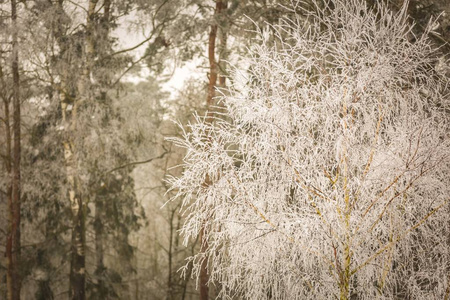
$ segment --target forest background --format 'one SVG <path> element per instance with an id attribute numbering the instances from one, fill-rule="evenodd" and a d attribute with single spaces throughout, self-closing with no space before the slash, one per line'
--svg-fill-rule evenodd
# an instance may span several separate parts
<path id="1" fill-rule="evenodd" d="M 215 106 L 216 88 L 227 87 L 229 64 L 237 65 L 253 43 L 257 43 L 255 28 L 274 25 L 292 12 L 286 9 L 291 1 L 259 0 L 246 1 L 230 0 L 134 0 L 130 1 L 108 0 L 9 0 L 0 3 L 0 299 L 198 299 L 213 298 L 220 293 L 220 284 L 206 285 L 207 273 L 203 274 L 198 281 L 191 278 L 192 267 L 188 265 L 183 278 L 177 271 L 186 264 L 186 258 L 203 251 L 200 240 L 192 241 L 186 248 L 179 235 L 185 217 L 181 212 L 182 201 L 168 201 L 175 195 L 166 181 L 167 175 L 180 176 L 184 151 L 164 139 L 182 135 L 179 125 L 194 122 L 193 112 L 197 111 L 200 115 Z M 450 4 L 445 0 L 409 1 L 408 12 L 420 35 L 431 19 L 437 20 L 430 38 L 440 48 L 436 55 L 444 65 L 450 49 Z M 403 1 L 387 1 L 392 10 L 399 10 Z"/>

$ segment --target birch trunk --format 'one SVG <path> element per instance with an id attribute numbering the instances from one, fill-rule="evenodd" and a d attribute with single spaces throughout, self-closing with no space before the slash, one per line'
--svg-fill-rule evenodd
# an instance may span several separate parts
<path id="1" fill-rule="evenodd" d="M 77 127 L 77 110 L 80 102 L 89 100 L 88 88 L 94 51 L 94 44 L 93 39 L 95 10 L 98 0 L 90 0 L 88 4 L 86 27 L 85 49 L 84 58 L 85 58 L 82 76 L 79 82 L 79 92 L 78 99 L 74 99 L 73 107 L 69 106 L 66 102 L 62 101 L 63 119 L 67 122 L 68 111 L 70 107 L 71 114 L 70 127 L 68 137 L 64 144 L 65 152 L 66 168 L 68 176 L 69 188 L 69 196 L 72 212 L 72 249 L 70 277 L 70 298 L 74 300 L 82 300 L 86 299 L 85 283 L 86 279 L 85 261 L 86 235 L 86 204 L 80 192 L 80 186 L 77 169 L 77 163 L 75 149 L 75 141 L 74 137 Z"/>

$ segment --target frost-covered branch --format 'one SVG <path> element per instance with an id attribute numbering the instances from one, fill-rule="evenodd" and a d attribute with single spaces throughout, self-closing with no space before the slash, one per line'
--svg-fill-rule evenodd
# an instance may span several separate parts
<path id="1" fill-rule="evenodd" d="M 259 31 L 259 38 L 244 66 L 250 66 L 247 70 L 235 68 L 233 84 L 221 98 L 227 111 L 212 124 L 206 118 L 196 116 L 196 123 L 190 124 L 181 139 L 172 140 L 186 150 L 183 176 L 169 179 L 183 205 L 187 220 L 181 230 L 186 242 L 197 237 L 202 226 L 206 226 L 208 250 L 191 258 L 193 276 L 198 276 L 201 264 L 207 256 L 211 282 L 218 281 L 222 287 L 220 296 L 225 298 L 268 299 L 347 299 L 356 294 L 358 299 L 427 298 L 443 298 L 448 285 L 449 250 L 446 245 L 449 235 L 449 134 L 449 80 L 435 70 L 436 52 L 426 35 L 414 36 L 406 14 L 406 4 L 396 14 L 381 3 L 370 9 L 363 0 L 335 0 L 304 14 Z M 293 1 L 293 13 L 301 8 L 301 1 Z"/>

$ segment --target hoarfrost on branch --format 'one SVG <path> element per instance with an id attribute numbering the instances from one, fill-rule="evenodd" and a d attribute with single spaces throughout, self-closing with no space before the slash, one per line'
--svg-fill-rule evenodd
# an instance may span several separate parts
<path id="1" fill-rule="evenodd" d="M 187 150 L 183 176 L 169 179 L 183 202 L 187 220 L 181 231 L 186 241 L 197 236 L 202 226 L 206 227 L 207 251 L 191 258 L 194 275 L 198 275 L 203 258 L 208 257 L 211 283 L 219 282 L 222 288 L 220 296 L 226 299 L 238 296 L 250 299 L 347 299 L 356 294 L 359 299 L 405 297 L 411 299 L 442 299 L 448 286 L 449 258 L 449 121 L 448 79 L 435 71 L 436 51 L 427 38 L 428 29 L 422 36 L 415 36 L 407 19 L 406 4 L 397 14 L 380 4 L 370 9 L 363 0 L 334 0 L 324 7 L 318 4 L 313 12 L 303 10 L 300 1 L 294 2 L 292 12 L 297 18 L 284 19 L 280 24 L 260 31 L 260 42 L 252 48 L 247 62 L 248 70 L 236 70 L 233 85 L 222 93 L 223 109 L 212 123 L 202 116 L 184 132 L 184 138 L 173 141 Z"/>

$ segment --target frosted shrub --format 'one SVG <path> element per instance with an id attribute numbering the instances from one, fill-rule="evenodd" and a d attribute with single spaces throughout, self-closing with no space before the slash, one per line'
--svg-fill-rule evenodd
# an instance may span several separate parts
<path id="1" fill-rule="evenodd" d="M 296 19 L 289 19 L 260 33 L 261 42 L 252 48 L 250 57 L 245 65 L 251 66 L 249 71 L 235 71 L 234 84 L 222 98 L 224 112 L 216 115 L 214 124 L 201 117 L 185 131 L 184 138 L 173 140 L 187 150 L 183 176 L 170 179 L 183 202 L 187 220 L 181 231 L 186 241 L 197 237 L 203 225 L 208 246 L 207 251 L 191 258 L 194 275 L 199 275 L 201 262 L 207 257 L 211 283 L 220 282 L 222 298 L 269 299 L 348 299 L 354 295 L 359 299 L 391 299 L 395 297 L 411 299 L 442 299 L 448 290 L 449 256 L 449 113 L 448 80 L 435 72 L 435 50 L 427 39 L 428 30 L 422 37 L 414 36 L 406 16 L 406 5 L 396 14 L 381 5 L 369 9 L 363 0 L 333 0 L 325 7 L 318 5 L 313 13 L 302 10 L 300 2 L 293 2 L 293 11 L 299 12 Z"/>

